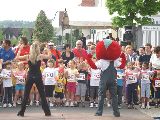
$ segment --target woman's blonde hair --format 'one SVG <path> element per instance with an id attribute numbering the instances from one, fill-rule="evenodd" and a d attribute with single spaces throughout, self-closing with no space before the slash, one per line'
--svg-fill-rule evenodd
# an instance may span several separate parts
<path id="1" fill-rule="evenodd" d="M 30 51 L 29 58 L 32 64 L 35 64 L 36 60 L 37 62 L 37 58 L 40 54 L 40 52 L 39 41 L 37 40 L 35 41 L 34 41 L 30 48 Z"/>

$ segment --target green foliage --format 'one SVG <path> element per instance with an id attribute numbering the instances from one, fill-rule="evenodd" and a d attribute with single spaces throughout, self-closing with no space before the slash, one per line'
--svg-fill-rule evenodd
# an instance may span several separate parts
<path id="1" fill-rule="evenodd" d="M 25 21 L 17 21 L 7 20 L 3 20 L 5 21 L 0 21 L 0 28 L 9 28 L 7 27 L 16 28 L 34 28 L 34 26 L 35 22 Z"/>
<path id="2" fill-rule="evenodd" d="M 127 25 L 132 26 L 137 24 L 140 25 L 152 24 L 152 21 L 150 17 L 152 15 L 157 15 L 160 10 L 160 0 L 106 0 L 106 6 L 109 10 L 109 12 L 111 15 L 115 13 L 115 14 L 119 14 L 115 17 L 114 16 L 112 23 L 114 27 L 122 27 Z"/>
<path id="3" fill-rule="evenodd" d="M 22 31 L 22 36 L 28 37 L 27 38 L 27 39 L 31 39 L 30 33 L 29 29 L 25 28 L 23 28 Z"/>
<path id="4" fill-rule="evenodd" d="M 13 45 L 17 45 L 19 41 L 19 38 L 12 38 L 11 41 L 12 46 Z"/>
<path id="5" fill-rule="evenodd" d="M 3 32 L 1 28 L 0 30 L 0 40 L 1 42 L 4 38 Z"/>
<path id="6" fill-rule="evenodd" d="M 40 40 L 42 42 L 48 41 L 52 39 L 54 34 L 54 30 L 52 25 L 50 21 L 46 16 L 45 12 L 42 10 L 41 10 L 37 17 L 35 24 L 34 34 L 34 38 Z"/>

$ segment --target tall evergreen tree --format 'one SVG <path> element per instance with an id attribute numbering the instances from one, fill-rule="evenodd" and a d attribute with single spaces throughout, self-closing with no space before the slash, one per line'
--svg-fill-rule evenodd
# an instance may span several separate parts
<path id="1" fill-rule="evenodd" d="M 42 42 L 48 41 L 52 39 L 54 34 L 54 30 L 52 25 L 50 21 L 46 16 L 45 12 L 42 10 L 41 10 L 37 17 L 36 21 L 35 22 L 34 37 L 35 38 L 41 41 Z"/>
<path id="2" fill-rule="evenodd" d="M 118 15 L 115 17 L 114 17 L 112 22 L 114 27 L 121 27 L 129 25 L 129 26 L 133 26 L 137 24 L 139 25 L 152 24 L 153 21 L 152 20 L 150 17 L 152 15 L 157 15 L 160 10 L 160 0 L 106 0 L 106 6 L 109 10 L 109 12 L 111 15 L 115 13 Z"/>

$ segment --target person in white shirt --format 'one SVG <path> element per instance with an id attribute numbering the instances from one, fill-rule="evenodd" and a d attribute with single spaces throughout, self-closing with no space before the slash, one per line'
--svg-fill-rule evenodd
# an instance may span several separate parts
<path id="1" fill-rule="evenodd" d="M 2 71 L 0 75 L 3 79 L 3 83 L 4 93 L 3 106 L 4 108 L 7 107 L 7 103 L 8 105 L 8 107 L 12 107 L 12 85 L 13 87 L 11 76 L 12 72 L 11 71 L 11 62 L 6 62 L 5 65 L 5 69 L 2 69 Z"/>
<path id="2" fill-rule="evenodd" d="M 58 71 L 54 68 L 55 62 L 53 59 L 49 59 L 47 63 L 47 65 L 48 67 L 44 69 L 43 73 L 42 73 L 44 81 L 45 89 L 45 91 L 47 102 L 51 102 L 49 103 L 50 107 L 53 107 L 53 94 L 55 87 L 57 81 L 56 80 L 58 75 Z"/>
<path id="3" fill-rule="evenodd" d="M 151 72 L 149 69 L 149 64 L 145 62 L 145 63 L 142 64 L 142 69 L 140 73 L 141 83 L 141 96 L 142 104 L 141 108 L 143 109 L 148 108 L 146 109 L 150 109 L 149 101 L 150 95 L 150 77 L 152 73 Z M 147 102 L 147 106 L 145 108 L 145 102 Z"/>

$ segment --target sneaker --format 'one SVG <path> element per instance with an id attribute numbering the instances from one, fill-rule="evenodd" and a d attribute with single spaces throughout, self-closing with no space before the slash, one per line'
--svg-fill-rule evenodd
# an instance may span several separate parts
<path id="1" fill-rule="evenodd" d="M 52 107 L 54 106 L 53 103 L 50 103 L 49 106 Z"/>
<path id="2" fill-rule="evenodd" d="M 98 108 L 98 103 L 95 103 L 95 107 Z"/>
<path id="3" fill-rule="evenodd" d="M 141 109 L 145 109 L 145 105 L 143 104 L 142 103 Z"/>
<path id="4" fill-rule="evenodd" d="M 72 101 L 70 104 L 70 107 L 74 107 L 74 105 Z"/>
<path id="5" fill-rule="evenodd" d="M 129 104 L 128 107 L 128 109 L 132 109 L 133 108 L 132 105 Z"/>
<path id="6" fill-rule="evenodd" d="M 107 106 L 107 107 L 111 107 L 111 105 L 108 101 Z"/>
<path id="7" fill-rule="evenodd" d="M 158 108 L 158 104 L 155 104 L 155 108 Z"/>
<path id="8" fill-rule="evenodd" d="M 65 105 L 67 108 L 69 106 L 69 102 L 66 102 Z"/>
<path id="9" fill-rule="evenodd" d="M 146 107 L 147 109 L 151 109 L 150 105 L 147 105 Z"/>
<path id="10" fill-rule="evenodd" d="M 13 103 L 13 107 L 16 107 L 16 103 Z"/>
<path id="11" fill-rule="evenodd" d="M 93 108 L 94 107 L 94 103 L 91 102 L 90 104 L 90 108 Z"/>
<path id="12" fill-rule="evenodd" d="M 39 106 L 39 101 L 36 101 L 36 106 Z"/>
<path id="13" fill-rule="evenodd" d="M 34 105 L 33 104 L 33 101 L 30 101 L 30 106 Z"/>
<path id="14" fill-rule="evenodd" d="M 9 108 L 13 106 L 12 105 L 10 102 L 8 105 Z"/>
<path id="15" fill-rule="evenodd" d="M 7 106 L 6 102 L 4 105 L 3 103 L 3 108 L 6 108 Z"/>
<path id="16" fill-rule="evenodd" d="M 18 100 L 17 103 L 19 106 L 21 104 L 21 100 Z"/>

